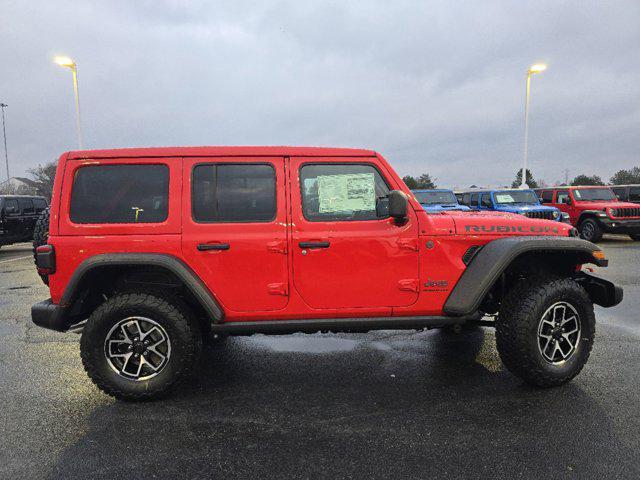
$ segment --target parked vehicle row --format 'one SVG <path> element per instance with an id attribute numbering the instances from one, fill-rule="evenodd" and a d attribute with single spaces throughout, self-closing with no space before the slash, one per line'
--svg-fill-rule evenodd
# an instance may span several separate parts
<path id="1" fill-rule="evenodd" d="M 197 363 L 203 340 L 212 335 L 280 334 L 298 332 L 361 332 L 377 329 L 417 329 L 477 325 L 495 326 L 498 351 L 506 368 L 532 385 L 548 387 L 564 384 L 577 375 L 588 359 L 594 339 L 595 321 L 593 303 L 609 308 L 622 300 L 622 288 L 582 271 L 582 264 L 608 265 L 603 250 L 579 238 L 572 225 L 536 217 L 475 210 L 427 213 L 382 155 L 368 150 L 283 147 L 196 147 L 67 152 L 60 157 L 54 186 L 47 243 L 36 248 L 37 271 L 48 281 L 51 298 L 32 306 L 33 323 L 56 331 L 82 330 L 80 353 L 86 371 L 97 387 L 118 398 L 137 400 L 158 396 L 177 384 Z M 514 193 L 490 192 L 494 203 L 518 203 Z M 446 206 L 455 203 L 453 195 L 438 194 Z"/>
<path id="2" fill-rule="evenodd" d="M 538 189 L 513 189 L 483 190 L 477 189 L 455 193 L 456 202 L 452 201 L 453 191 L 440 189 L 436 190 L 413 190 L 414 195 L 426 211 L 431 213 L 469 209 L 521 214 L 531 218 L 538 218 L 569 223 L 578 229 L 581 237 L 592 242 L 598 242 L 605 233 L 627 234 L 634 240 L 640 240 L 640 185 L 627 185 L 614 187 L 600 186 L 582 186 L 554 187 Z"/>

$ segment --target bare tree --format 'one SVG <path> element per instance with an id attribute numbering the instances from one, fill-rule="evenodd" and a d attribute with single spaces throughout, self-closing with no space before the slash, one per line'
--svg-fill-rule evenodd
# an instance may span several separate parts
<path id="1" fill-rule="evenodd" d="M 50 200 L 51 198 L 57 165 L 55 161 L 53 161 L 28 170 L 38 194 L 43 196 Z"/>

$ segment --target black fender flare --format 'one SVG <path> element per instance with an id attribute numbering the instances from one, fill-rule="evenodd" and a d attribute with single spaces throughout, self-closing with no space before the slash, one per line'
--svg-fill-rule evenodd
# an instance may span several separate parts
<path id="1" fill-rule="evenodd" d="M 585 210 L 580 213 L 577 224 L 579 226 L 584 220 L 588 218 L 593 218 L 597 223 L 600 220 L 598 216 L 598 213 L 604 213 L 600 210 Z"/>
<path id="2" fill-rule="evenodd" d="M 76 268 L 65 289 L 60 302 L 60 306 L 68 306 L 72 304 L 77 294 L 78 287 L 87 274 L 95 270 L 107 266 L 144 266 L 151 265 L 167 269 L 178 277 L 195 297 L 214 322 L 221 322 L 224 318 L 224 311 L 206 285 L 190 267 L 178 258 L 168 254 L 146 253 L 109 253 L 96 255 L 86 259 Z"/>
<path id="3" fill-rule="evenodd" d="M 601 250 L 598 246 L 585 240 L 573 237 L 549 237 L 525 236 L 503 238 L 492 241 L 483 246 L 475 255 L 447 299 L 443 308 L 445 314 L 457 316 L 467 315 L 478 310 L 484 298 L 501 275 L 516 258 L 525 253 L 532 252 L 569 252 L 579 254 L 584 263 L 591 263 L 601 266 L 607 266 L 608 260 L 595 258 L 592 253 Z"/>

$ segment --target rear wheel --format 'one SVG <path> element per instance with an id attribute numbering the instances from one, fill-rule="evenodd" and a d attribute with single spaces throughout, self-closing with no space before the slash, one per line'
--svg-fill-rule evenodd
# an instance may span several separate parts
<path id="1" fill-rule="evenodd" d="M 162 395 L 184 378 L 192 369 L 198 359 L 202 342 L 200 329 L 185 307 L 175 300 L 145 293 L 122 293 L 111 298 L 97 308 L 87 321 L 81 339 L 81 356 L 84 367 L 92 381 L 106 393 L 120 399 L 131 400 L 146 400 Z"/>
<path id="2" fill-rule="evenodd" d="M 602 229 L 596 220 L 592 218 L 587 218 L 581 222 L 580 227 L 579 225 L 580 236 L 584 239 L 595 243 L 601 240 L 603 235 Z"/>
<path id="3" fill-rule="evenodd" d="M 568 278 L 539 278 L 522 281 L 504 299 L 499 316 L 496 321 L 496 342 L 498 351 L 503 362 L 510 371 L 532 385 L 543 387 L 549 387 L 561 385 L 569 381 L 579 373 L 589 358 L 595 333 L 595 319 L 592 302 L 584 289 L 573 280 Z"/>
<path id="4" fill-rule="evenodd" d="M 39 246 L 46 245 L 48 242 L 49 231 L 50 213 L 50 209 L 47 207 L 41 214 L 36 223 L 34 228 L 33 237 L 33 248 L 34 262 L 36 258 L 36 250 Z M 40 275 L 43 282 L 48 285 L 48 275 Z"/>

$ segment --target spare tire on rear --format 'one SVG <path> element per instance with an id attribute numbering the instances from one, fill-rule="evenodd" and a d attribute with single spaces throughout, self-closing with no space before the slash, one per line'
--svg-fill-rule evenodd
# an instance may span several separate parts
<path id="1" fill-rule="evenodd" d="M 36 259 L 36 250 L 39 246 L 48 244 L 49 229 L 50 215 L 50 210 L 48 206 L 41 214 L 36 223 L 34 228 L 33 237 L 33 247 L 34 263 Z M 40 275 L 43 282 L 48 285 L 48 275 Z"/>

